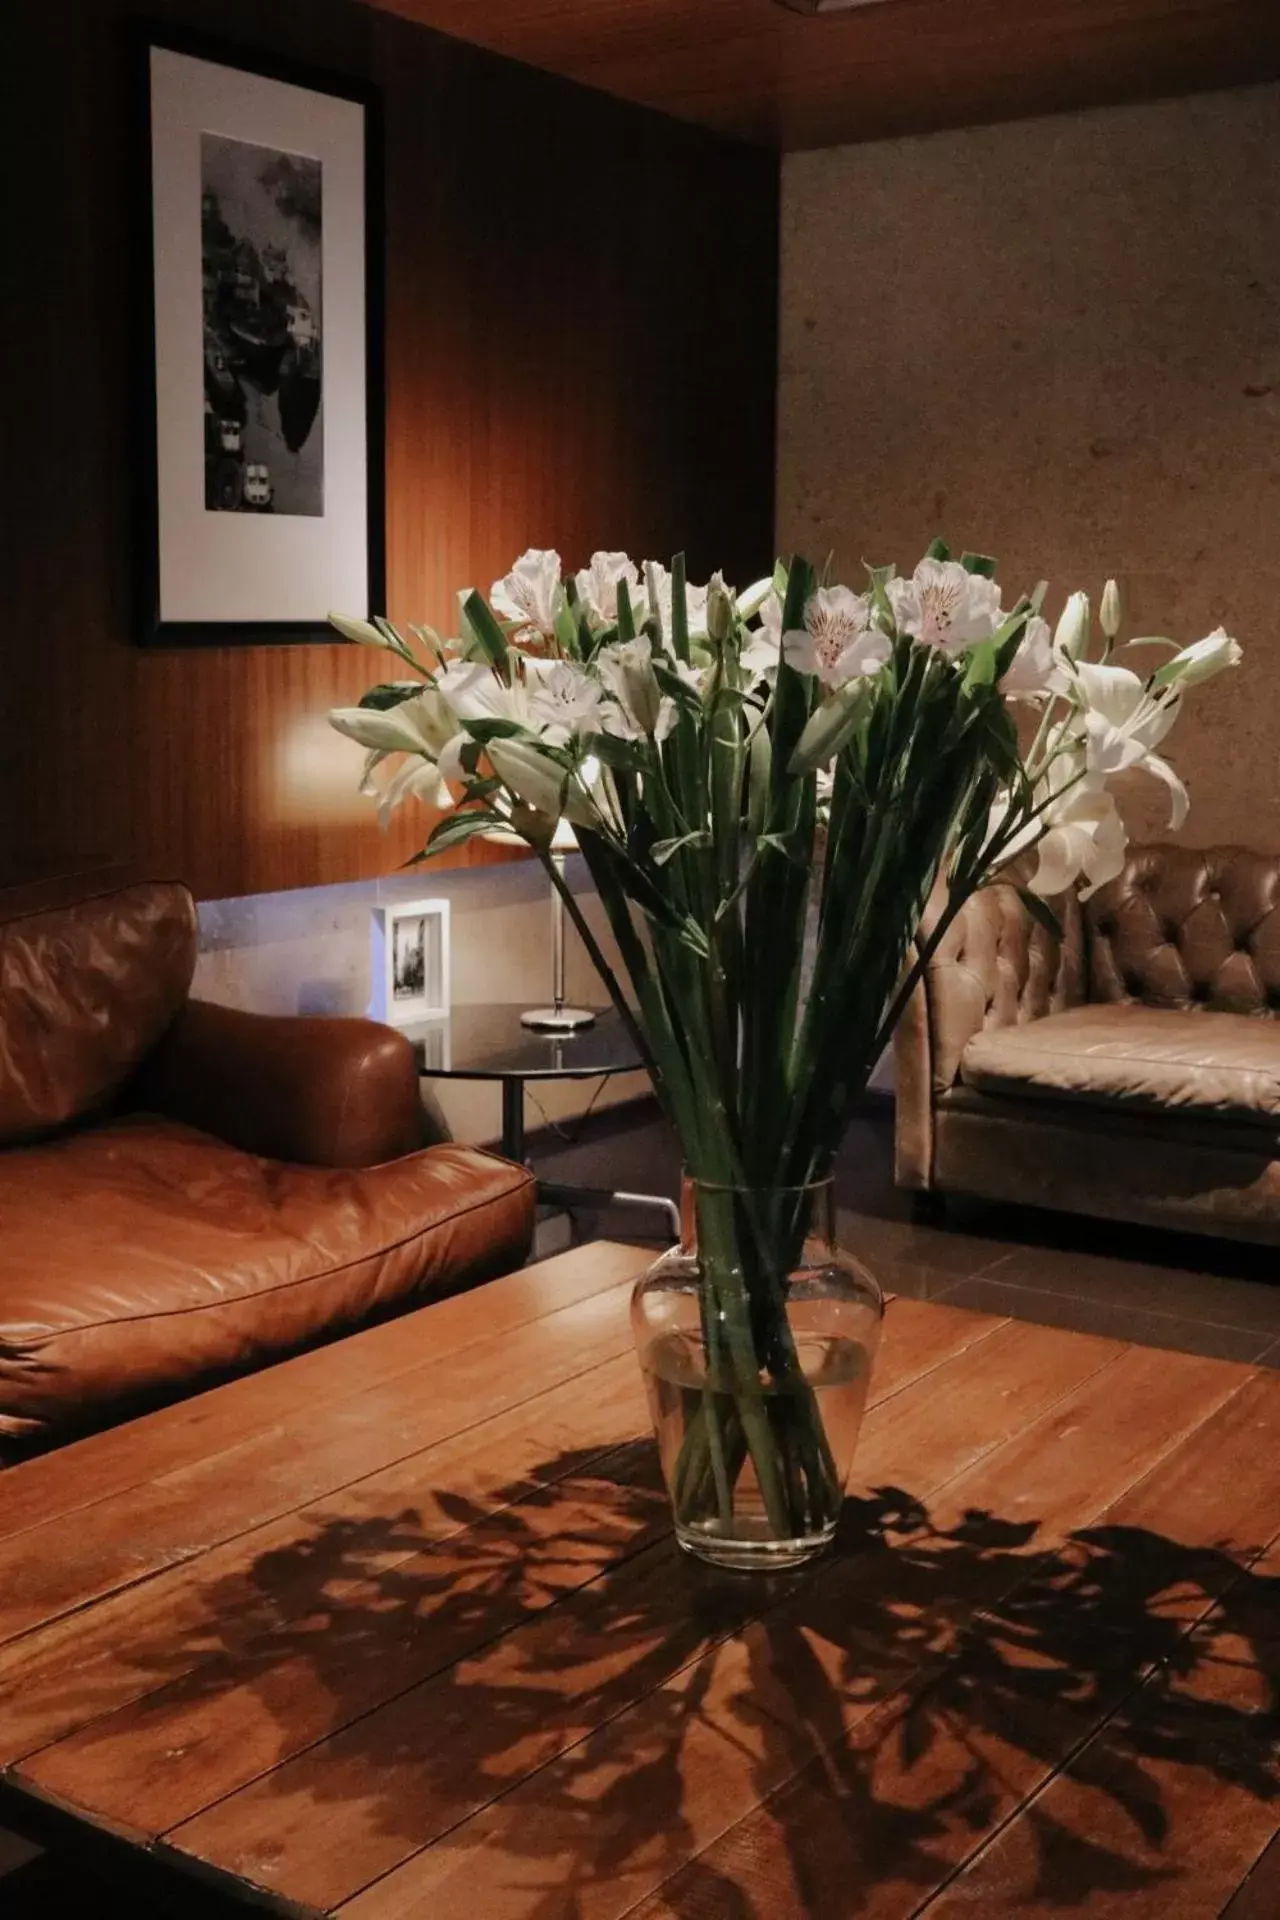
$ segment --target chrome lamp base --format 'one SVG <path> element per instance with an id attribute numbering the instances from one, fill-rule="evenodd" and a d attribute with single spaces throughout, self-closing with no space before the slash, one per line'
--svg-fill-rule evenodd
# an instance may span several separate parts
<path id="1" fill-rule="evenodd" d="M 594 1025 L 596 1016 L 589 1010 L 564 1006 L 529 1009 L 520 1016 L 522 1026 L 535 1031 L 555 1033 L 565 1033 L 583 1030 Z"/>

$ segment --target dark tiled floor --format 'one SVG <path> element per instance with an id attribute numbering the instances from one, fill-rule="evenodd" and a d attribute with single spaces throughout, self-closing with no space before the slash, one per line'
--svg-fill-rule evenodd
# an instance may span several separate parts
<path id="1" fill-rule="evenodd" d="M 835 1176 L 844 1244 L 870 1266 L 887 1290 L 1203 1355 L 1280 1366 L 1280 1250 L 977 1202 L 951 1202 L 945 1228 L 915 1224 L 907 1197 L 895 1190 L 892 1177 L 892 1119 L 888 1106 L 854 1122 L 838 1160 Z M 570 1144 L 545 1134 L 532 1141 L 535 1163 L 546 1178 L 668 1194 L 679 1192 L 679 1149 L 652 1107 L 640 1103 L 590 1121 Z M 649 1238 L 662 1231 L 651 1218 L 619 1208 L 579 1216 L 579 1237 Z"/>

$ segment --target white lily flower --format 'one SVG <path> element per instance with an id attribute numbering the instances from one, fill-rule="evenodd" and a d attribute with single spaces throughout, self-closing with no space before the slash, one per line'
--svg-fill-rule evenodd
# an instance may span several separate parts
<path id="1" fill-rule="evenodd" d="M 659 562 L 644 562 L 644 574 L 646 581 L 651 569 L 655 580 L 657 595 L 657 612 L 664 640 L 670 645 L 672 634 L 672 580 L 669 571 Z M 686 604 L 688 629 L 691 636 L 707 637 L 707 616 L 708 586 L 697 586 L 686 582 Z M 648 611 L 647 590 L 641 594 L 637 605 Z M 644 617 L 638 609 L 637 621 Z"/>
<path id="2" fill-rule="evenodd" d="M 486 662 L 453 661 L 436 682 L 440 693 L 458 722 L 509 720 L 521 725 L 530 725 L 529 695 L 526 681 L 518 679 L 506 686 Z"/>
<path id="3" fill-rule="evenodd" d="M 437 760 L 439 775 L 447 783 L 464 784 L 472 775 L 479 750 L 475 741 L 465 731 L 457 731 L 441 750 Z"/>
<path id="4" fill-rule="evenodd" d="M 701 699 L 709 678 L 709 670 L 680 660 L 670 659 L 665 662 L 666 668 L 693 693 Z"/>
<path id="5" fill-rule="evenodd" d="M 604 730 L 619 737 L 664 739 L 675 725 L 677 716 L 674 698 L 662 694 L 653 669 L 651 643 L 646 636 L 631 641 L 612 644 L 600 650 L 596 660 L 600 679 L 616 704 L 607 705 L 604 712 Z"/>
<path id="6" fill-rule="evenodd" d="M 618 582 L 626 580 L 633 608 L 640 595 L 640 572 L 627 553 L 598 551 L 592 555 L 588 567 L 577 572 L 575 582 L 579 599 L 600 622 L 611 625 L 618 618 Z"/>
<path id="7" fill-rule="evenodd" d="M 1069 596 L 1055 628 L 1053 643 L 1055 652 L 1063 662 L 1073 662 L 1079 658 L 1087 645 L 1089 636 L 1090 610 L 1088 595 L 1077 590 Z"/>
<path id="8" fill-rule="evenodd" d="M 500 620 L 517 622 L 522 632 L 532 631 L 545 638 L 554 636 L 556 614 L 562 602 L 561 563 L 558 551 L 529 548 L 519 559 L 508 574 L 493 583 L 490 596 L 491 608 Z"/>
<path id="9" fill-rule="evenodd" d="M 1226 669 L 1237 666 L 1243 658 L 1243 652 L 1238 642 L 1220 625 L 1212 633 L 1182 649 L 1163 665 L 1154 677 L 1156 685 L 1173 687 L 1179 694 L 1187 688 L 1201 684 Z"/>
<path id="10" fill-rule="evenodd" d="M 1109 577 L 1105 583 L 1099 606 L 1098 618 L 1101 630 L 1108 641 L 1114 641 L 1119 633 L 1122 620 L 1122 613 L 1119 589 L 1115 579 Z"/>
<path id="11" fill-rule="evenodd" d="M 387 752 L 404 751 L 434 758 L 455 729 L 446 706 L 435 688 L 425 687 L 422 692 L 391 708 L 338 708 L 330 710 L 328 720 L 335 730 L 369 749 Z"/>
<path id="12" fill-rule="evenodd" d="M 857 595 L 845 586 L 817 589 L 804 608 L 804 627 L 782 635 L 782 651 L 790 667 L 803 674 L 817 676 L 822 685 L 833 690 L 854 678 L 876 672 L 890 656 L 891 641 L 874 623 L 870 597 Z"/>
<path id="13" fill-rule="evenodd" d="M 1176 698 L 1157 699 L 1147 692 L 1143 682 L 1128 668 L 1079 660 L 1074 667 L 1073 684 L 1083 709 L 1089 772 L 1107 775 L 1127 770 L 1147 758 L 1169 732 L 1177 717 L 1179 704 Z"/>
<path id="14" fill-rule="evenodd" d="M 1024 824 L 1005 848 L 999 864 L 1003 868 L 1035 849 L 1038 863 L 1028 885 L 1042 897 L 1052 897 L 1074 886 L 1083 877 L 1088 883 L 1082 898 L 1122 870 L 1127 836 L 1113 798 L 1101 776 L 1088 774 L 1083 746 L 1067 734 L 1065 724 L 1055 729 L 1049 747 L 1051 757 L 1033 795 L 1037 817 Z M 991 838 L 1005 826 L 1010 802 L 1006 794 L 991 808 Z"/>
<path id="15" fill-rule="evenodd" d="M 768 576 L 757 581 L 737 597 L 737 605 L 739 614 L 743 621 L 748 621 L 761 612 L 764 604 L 771 596 L 776 600 L 777 596 L 772 577 Z"/>
<path id="16" fill-rule="evenodd" d="M 549 672 L 535 676 L 529 683 L 528 710 L 531 726 L 548 738 L 563 744 L 578 736 L 599 731 L 602 725 L 602 694 L 599 684 L 580 667 L 568 661 L 553 662 Z M 545 663 L 531 662 L 535 667 Z"/>
<path id="17" fill-rule="evenodd" d="M 378 794 L 377 814 L 380 827 L 385 830 L 393 813 L 406 799 L 413 798 L 441 811 L 447 810 L 453 803 L 452 795 L 438 765 L 424 759 L 407 758 Z"/>
<path id="18" fill-rule="evenodd" d="M 959 562 L 924 558 L 916 567 L 910 580 L 894 577 L 885 586 L 898 631 L 953 655 L 974 642 L 991 637 L 1002 620 L 999 588 L 994 581 L 982 575 L 969 573 Z"/>
<path id="19" fill-rule="evenodd" d="M 767 589 L 757 609 L 761 625 L 751 632 L 739 655 L 739 666 L 748 683 L 764 678 L 771 682 L 776 675 L 780 659 L 783 608 L 781 600 L 771 583 L 763 583 Z"/>
<path id="20" fill-rule="evenodd" d="M 1176 722 L 1180 703 L 1176 697 L 1159 699 L 1148 693 L 1142 681 L 1127 668 L 1077 661 L 1073 679 L 1083 707 L 1088 772 L 1105 777 L 1139 767 L 1157 778 L 1168 788 L 1171 798 L 1170 824 L 1175 830 L 1183 824 L 1190 804 L 1186 789 L 1177 773 L 1155 750 Z"/>
<path id="21" fill-rule="evenodd" d="M 1034 892 L 1046 898 L 1063 893 L 1083 878 L 1088 883 L 1079 890 L 1083 900 L 1123 870 L 1128 836 L 1113 797 L 1100 780 L 1086 779 L 1064 796 L 1063 801 L 1049 816 L 1051 823 L 1039 842 L 1037 867 L 1028 884 Z"/>
<path id="22" fill-rule="evenodd" d="M 490 741 L 485 751 L 494 771 L 519 801 L 554 820 L 558 819 L 563 810 L 568 777 L 566 770 L 539 750 L 533 743 L 512 739 Z"/>
<path id="23" fill-rule="evenodd" d="M 1044 619 L 1033 615 L 1027 622 L 1022 639 L 1011 663 L 999 683 L 999 690 L 1010 700 L 1037 701 L 1066 692 L 1069 681 L 1054 652 L 1051 630 Z"/>

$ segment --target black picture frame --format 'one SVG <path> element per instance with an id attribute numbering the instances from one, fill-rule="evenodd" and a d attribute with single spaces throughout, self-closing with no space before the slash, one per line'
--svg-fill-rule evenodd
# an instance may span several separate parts
<path id="1" fill-rule="evenodd" d="M 335 643 L 334 631 L 323 615 L 305 619 L 163 619 L 160 585 L 160 468 L 158 426 L 151 53 L 156 48 L 356 104 L 363 112 L 365 380 L 367 606 L 340 609 L 366 618 L 384 610 L 386 601 L 385 416 L 385 225 L 384 128 L 381 93 L 371 82 L 227 42 L 207 34 L 143 20 L 129 27 L 130 120 L 137 130 L 132 243 L 137 310 L 132 330 L 137 346 L 133 370 L 133 417 L 138 426 L 140 453 L 134 464 L 134 626 L 137 643 L 149 647 L 195 647 Z"/>

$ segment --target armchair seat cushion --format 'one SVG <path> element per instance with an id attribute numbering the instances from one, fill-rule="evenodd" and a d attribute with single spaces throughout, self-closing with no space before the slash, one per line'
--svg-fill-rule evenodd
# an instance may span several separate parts
<path id="1" fill-rule="evenodd" d="M 1280 1119 L 1280 1024 L 1254 1015 L 1155 1008 L 1136 1003 L 1083 1005 L 1018 1026 L 992 1028 L 975 1034 L 964 1048 L 959 1069 L 962 1085 L 980 1092 L 1010 1098 L 1048 1099 L 1139 1111 L 1213 1115 L 1275 1129 Z"/>
<path id="2" fill-rule="evenodd" d="M 529 1171 L 469 1146 L 439 1145 L 369 1168 L 324 1168 L 266 1160 L 172 1120 L 137 1114 L 0 1156 L 0 1437 L 35 1438 L 89 1426 L 253 1367 L 521 1264 L 533 1229 L 534 1189 Z"/>

